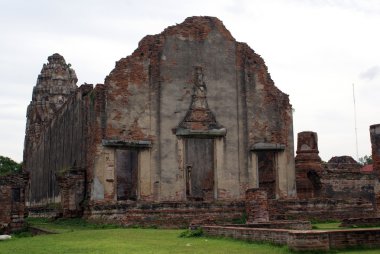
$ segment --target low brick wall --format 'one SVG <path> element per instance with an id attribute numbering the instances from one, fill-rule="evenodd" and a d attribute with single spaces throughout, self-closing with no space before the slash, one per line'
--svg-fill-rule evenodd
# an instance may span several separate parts
<path id="1" fill-rule="evenodd" d="M 202 219 L 206 221 L 213 221 L 218 224 L 226 223 L 230 222 L 234 219 L 238 219 L 242 218 L 245 209 L 244 202 L 221 203 L 195 202 L 175 202 L 145 203 L 138 202 L 130 203 L 123 203 L 119 202 L 112 205 L 97 203 L 90 203 L 91 210 L 87 210 L 84 215 L 86 219 L 119 224 L 127 226 L 136 225 L 149 227 L 154 226 L 162 228 L 186 228 L 190 225 L 192 221 Z"/>
<path id="2" fill-rule="evenodd" d="M 320 221 L 329 220 L 340 220 L 350 218 L 376 216 L 377 213 L 374 206 L 370 201 L 361 199 L 337 199 L 315 198 L 313 199 L 305 199 L 301 200 L 297 199 L 285 200 L 269 200 L 269 208 L 270 220 L 322 220 Z"/>
<path id="3" fill-rule="evenodd" d="M 312 226 L 310 221 L 303 221 L 295 220 L 289 221 L 283 220 L 285 221 L 278 221 L 260 222 L 256 223 L 238 224 L 226 224 L 222 226 L 231 227 L 239 227 L 254 228 L 258 228 L 283 229 L 304 230 L 311 230 Z"/>
<path id="4" fill-rule="evenodd" d="M 360 229 L 338 230 L 325 231 L 317 230 L 297 230 L 275 229 L 252 228 L 242 227 L 216 226 L 202 226 L 203 231 L 207 236 L 228 237 L 236 239 L 259 242 L 266 242 L 283 245 L 288 245 L 289 249 L 296 251 L 327 251 L 331 249 L 343 249 L 351 247 L 380 247 L 380 229 Z"/>
<path id="5" fill-rule="evenodd" d="M 313 231 L 309 230 L 311 231 L 289 231 L 287 242 L 289 249 L 296 251 L 328 251 L 330 248 L 329 232 L 325 231 Z"/>
<path id="6" fill-rule="evenodd" d="M 256 228 L 236 227 L 214 226 L 202 226 L 204 233 L 208 236 L 224 237 L 228 237 L 236 239 L 251 241 L 264 242 L 268 242 L 283 245 L 287 244 L 288 237 L 289 233 L 289 230 L 283 229 L 268 229 Z"/>
<path id="7" fill-rule="evenodd" d="M 330 248 L 335 249 L 340 249 L 350 247 L 360 246 L 367 247 L 380 247 L 380 229 L 354 229 L 350 230 L 338 230 L 329 232 L 330 242 Z"/>

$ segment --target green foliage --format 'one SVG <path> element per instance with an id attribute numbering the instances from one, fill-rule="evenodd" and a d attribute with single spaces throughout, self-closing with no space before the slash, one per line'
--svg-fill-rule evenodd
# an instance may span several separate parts
<path id="1" fill-rule="evenodd" d="M 179 237 L 182 238 L 184 238 L 199 237 L 203 236 L 203 232 L 202 228 L 198 228 L 194 230 L 190 230 L 188 229 L 180 233 Z"/>
<path id="2" fill-rule="evenodd" d="M 326 220 L 322 220 L 314 218 L 310 219 L 311 224 L 323 224 L 336 223 L 340 223 L 340 221 L 338 220 L 330 219 Z"/>
<path id="3" fill-rule="evenodd" d="M 232 219 L 232 223 L 235 224 L 246 224 L 247 218 L 247 216 L 245 212 L 244 212 L 240 218 L 236 218 Z"/>
<path id="4" fill-rule="evenodd" d="M 331 230 L 342 229 L 342 227 L 340 227 L 341 222 L 337 220 L 327 220 L 323 221 L 314 219 L 315 220 L 311 220 L 312 228 L 314 230 Z"/>
<path id="5" fill-rule="evenodd" d="M 17 173 L 21 171 L 22 163 L 18 163 L 14 161 L 8 157 L 0 156 L 0 175 L 6 175 L 12 173 Z"/>
<path id="6" fill-rule="evenodd" d="M 368 156 L 366 155 L 364 156 L 359 158 L 359 163 L 363 165 L 368 165 L 373 163 L 372 156 L 373 155 Z"/>
<path id="7" fill-rule="evenodd" d="M 326 223 L 320 223 L 312 224 L 312 229 L 321 230 L 328 230 L 343 229 L 340 226 L 341 223 L 339 222 L 330 222 Z"/>
<path id="8" fill-rule="evenodd" d="M 15 232 L 11 235 L 14 237 L 19 238 L 32 237 L 33 235 L 31 231 L 30 232 L 29 228 L 25 228 L 25 229 Z"/>

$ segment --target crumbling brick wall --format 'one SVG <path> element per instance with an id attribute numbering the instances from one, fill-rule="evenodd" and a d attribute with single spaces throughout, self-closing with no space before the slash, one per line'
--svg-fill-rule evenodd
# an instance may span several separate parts
<path id="1" fill-rule="evenodd" d="M 322 197 L 340 199 L 348 199 L 352 198 L 355 199 L 359 198 L 371 202 L 375 205 L 375 189 L 378 181 L 376 175 L 370 172 L 361 172 L 359 168 L 363 167 L 350 156 L 335 156 L 328 161 L 328 163 L 324 164 L 324 169 L 320 176 L 322 187 L 320 191 L 320 196 Z"/>
<path id="2" fill-rule="evenodd" d="M 28 175 L 24 173 L 25 174 L 12 174 L 4 176 L 0 176 L 0 232 L 7 233 L 20 230 L 25 226 L 24 218 L 26 214 L 25 205 L 25 191 L 26 183 L 28 179 Z"/>
<path id="3" fill-rule="evenodd" d="M 333 220 L 338 220 L 356 217 L 370 217 L 376 215 L 375 207 L 371 201 L 355 198 L 336 199 L 330 198 L 311 198 L 307 199 L 279 200 L 269 200 L 269 212 L 271 220 L 292 220 L 296 219 L 305 220 L 318 220 L 322 221 Z"/>
<path id="4" fill-rule="evenodd" d="M 295 159 L 296 164 L 297 184 L 297 195 L 299 199 L 314 198 L 343 199 L 361 199 L 365 200 L 364 202 L 372 202 L 375 208 L 375 201 L 376 187 L 378 183 L 376 175 L 370 172 L 361 172 L 359 168 L 363 167 L 350 156 L 336 156 L 330 159 L 327 163 L 323 163 L 319 157 L 317 132 L 304 132 L 298 133 L 298 138 L 297 155 Z"/>

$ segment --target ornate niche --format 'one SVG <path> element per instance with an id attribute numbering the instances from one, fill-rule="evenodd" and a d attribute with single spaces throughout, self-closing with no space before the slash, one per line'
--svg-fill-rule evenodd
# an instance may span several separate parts
<path id="1" fill-rule="evenodd" d="M 217 163 L 223 148 L 223 138 L 226 134 L 226 130 L 222 125 L 218 123 L 215 116 L 208 106 L 207 97 L 207 87 L 204 78 L 203 68 L 197 65 L 194 69 L 194 79 L 193 92 L 190 106 L 184 118 L 179 124 L 175 130 L 178 140 L 179 154 L 183 157 L 179 160 L 184 164 L 179 166 L 183 169 L 184 175 L 184 185 L 186 196 L 186 200 L 193 201 L 211 201 L 217 199 L 217 168 L 222 163 Z"/>

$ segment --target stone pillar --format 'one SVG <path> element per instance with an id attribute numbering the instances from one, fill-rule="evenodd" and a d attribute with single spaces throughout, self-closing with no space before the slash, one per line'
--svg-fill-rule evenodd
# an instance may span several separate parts
<path id="1" fill-rule="evenodd" d="M 268 200 L 266 191 L 258 189 L 259 188 L 251 188 L 253 189 L 248 189 L 246 192 L 246 198 L 245 202 L 247 218 L 247 223 L 265 222 L 269 221 Z"/>
<path id="2" fill-rule="evenodd" d="M 250 175 L 249 187 L 252 188 L 259 188 L 259 183 L 258 166 L 258 160 L 257 155 L 255 152 L 251 152 L 251 170 L 249 175 Z"/>
<path id="3" fill-rule="evenodd" d="M 150 168 L 151 156 L 150 149 L 141 149 L 139 152 L 139 178 L 138 176 L 139 182 L 139 195 L 138 195 L 140 200 L 151 200 L 152 198 L 152 188 L 151 177 L 151 166 Z"/>
<path id="4" fill-rule="evenodd" d="M 370 128 L 370 135 L 372 147 L 372 151 L 373 167 L 374 172 L 376 172 L 379 176 L 380 174 L 380 124 L 375 124 L 377 125 L 371 125 Z"/>
<path id="5" fill-rule="evenodd" d="M 288 172 L 286 167 L 287 163 L 287 154 L 283 151 L 279 151 L 275 153 L 276 173 L 277 171 L 276 178 L 277 185 L 276 188 L 276 198 L 284 198 L 288 196 L 288 181 L 287 176 Z"/>
<path id="6" fill-rule="evenodd" d="M 318 196 L 318 193 L 320 188 L 318 180 L 319 176 L 323 169 L 322 164 L 321 158 L 319 156 L 318 144 L 318 140 L 317 133 L 308 131 L 298 133 L 297 150 L 297 154 L 295 158 L 296 177 L 297 195 L 300 198 L 306 198 Z"/>
<path id="7" fill-rule="evenodd" d="M 215 139 L 215 157 L 216 157 L 215 161 L 214 190 L 214 199 L 217 200 L 220 198 L 223 198 L 223 196 L 220 190 L 224 188 L 220 186 L 223 186 L 225 180 L 223 176 L 224 164 L 224 160 L 225 156 L 224 152 L 225 146 L 224 142 L 225 142 L 223 137 L 219 137 Z"/>

